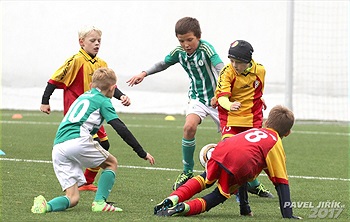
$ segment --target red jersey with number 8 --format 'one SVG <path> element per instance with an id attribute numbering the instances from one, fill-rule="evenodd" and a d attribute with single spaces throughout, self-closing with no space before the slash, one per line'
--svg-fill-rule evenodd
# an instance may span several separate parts
<path id="1" fill-rule="evenodd" d="M 274 184 L 279 183 L 284 184 L 288 184 L 288 180 L 286 168 L 286 158 L 281 139 L 275 130 L 268 128 L 254 128 L 226 139 L 218 143 L 212 154 L 211 159 L 217 162 L 228 172 L 234 175 L 236 183 L 240 185 L 248 181 L 252 181 L 264 170 Z"/>

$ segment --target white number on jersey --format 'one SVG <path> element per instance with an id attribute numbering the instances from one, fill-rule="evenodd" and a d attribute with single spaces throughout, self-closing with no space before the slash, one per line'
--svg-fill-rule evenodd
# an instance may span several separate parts
<path id="1" fill-rule="evenodd" d="M 262 139 L 264 139 L 268 137 L 268 135 L 264 132 L 257 130 L 255 130 L 255 131 L 247 133 L 244 138 L 250 142 L 254 142 L 252 143 L 258 142 Z"/>
<path id="2" fill-rule="evenodd" d="M 63 122 L 68 121 L 73 123 L 75 122 L 79 122 L 80 120 L 85 114 L 88 109 L 90 104 L 89 100 L 85 99 L 83 100 L 77 101 L 72 104 L 68 112 L 65 116 L 63 120 Z M 82 106 L 83 106 L 80 110 L 78 113 L 78 109 Z"/>

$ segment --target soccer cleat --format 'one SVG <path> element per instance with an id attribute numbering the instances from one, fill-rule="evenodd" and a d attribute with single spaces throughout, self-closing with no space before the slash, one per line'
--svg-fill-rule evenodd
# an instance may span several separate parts
<path id="1" fill-rule="evenodd" d="M 32 213 L 36 213 L 40 214 L 48 212 L 47 211 L 47 203 L 45 199 L 42 195 L 40 195 L 34 198 L 34 203 L 31 209 Z"/>
<path id="2" fill-rule="evenodd" d="M 158 216 L 177 216 L 184 215 L 190 210 L 189 205 L 183 202 L 181 202 L 177 204 L 173 207 L 169 208 L 166 208 L 164 207 L 155 214 Z"/>
<path id="3" fill-rule="evenodd" d="M 176 180 L 173 186 L 173 190 L 177 190 L 178 188 L 184 184 L 190 179 L 193 177 L 193 172 L 191 171 L 186 174 L 184 172 L 179 175 Z"/>
<path id="4" fill-rule="evenodd" d="M 258 186 L 254 187 L 248 187 L 248 192 L 259 196 L 262 197 L 270 198 L 274 198 L 274 197 L 270 192 L 269 190 L 265 188 L 265 187 L 261 182 Z"/>
<path id="5" fill-rule="evenodd" d="M 178 197 L 176 196 L 171 196 L 165 199 L 154 207 L 154 214 L 156 215 L 160 210 L 165 209 L 172 207 L 176 204 L 177 204 L 178 200 Z"/>
<path id="6" fill-rule="evenodd" d="M 85 184 L 81 186 L 77 189 L 80 191 L 91 191 L 96 192 L 97 190 L 97 186 L 96 186 L 93 184 Z"/>
<path id="7" fill-rule="evenodd" d="M 92 211 L 95 212 L 105 212 L 103 211 L 112 212 L 119 212 L 123 211 L 122 209 L 115 206 L 114 206 L 112 202 L 106 202 L 102 201 L 96 202 L 95 200 L 92 204 Z"/>

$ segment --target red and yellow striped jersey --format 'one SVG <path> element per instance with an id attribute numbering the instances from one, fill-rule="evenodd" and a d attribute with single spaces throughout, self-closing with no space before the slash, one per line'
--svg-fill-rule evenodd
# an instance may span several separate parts
<path id="1" fill-rule="evenodd" d="M 236 111 L 229 111 L 220 106 L 218 106 L 221 129 L 225 126 L 248 127 L 254 127 L 258 128 L 262 126 L 263 116 L 262 110 L 263 108 L 263 103 L 261 99 L 263 94 L 265 77 L 265 67 L 252 60 L 252 66 L 250 70 L 247 74 L 238 74 L 230 62 L 221 70 L 215 93 L 217 99 L 222 96 L 228 96 L 231 102 L 237 101 L 241 103 L 241 108 Z"/>
<path id="2" fill-rule="evenodd" d="M 64 64 L 50 77 L 49 83 L 53 84 L 57 86 L 57 88 L 63 89 L 64 93 L 64 113 L 65 115 L 70 106 L 75 100 L 79 96 L 90 89 L 90 84 L 92 81 L 92 76 L 95 70 L 101 67 L 107 67 L 107 63 L 103 60 L 97 57 L 93 58 L 88 54 L 81 48 L 78 53 L 74 55 L 70 58 L 66 60 Z"/>
<path id="3" fill-rule="evenodd" d="M 288 184 L 288 180 L 286 166 L 286 158 L 282 143 L 282 141 L 277 132 L 269 128 L 253 128 L 226 139 L 218 143 L 211 156 L 210 160 L 214 160 L 220 164 L 226 171 L 234 175 L 235 182 L 240 185 L 248 181 L 252 181 L 264 170 L 274 184 Z"/>

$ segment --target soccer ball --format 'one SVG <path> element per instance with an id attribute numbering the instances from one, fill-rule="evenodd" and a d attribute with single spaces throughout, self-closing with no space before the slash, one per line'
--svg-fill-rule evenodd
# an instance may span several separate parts
<path id="1" fill-rule="evenodd" d="M 213 144 L 208 144 L 202 147 L 201 151 L 200 149 L 199 158 L 200 163 L 205 169 L 208 160 L 211 158 L 211 155 L 215 148 L 217 144 L 215 144 L 211 143 Z"/>

